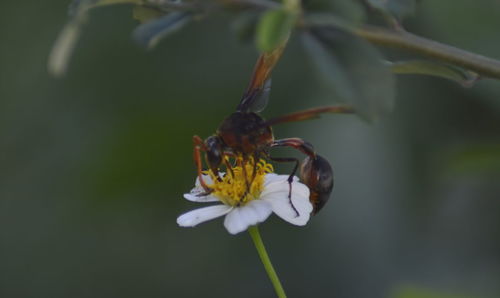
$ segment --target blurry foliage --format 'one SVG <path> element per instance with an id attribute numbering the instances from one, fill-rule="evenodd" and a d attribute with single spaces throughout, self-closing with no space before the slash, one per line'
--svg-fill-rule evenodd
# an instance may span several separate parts
<path id="1" fill-rule="evenodd" d="M 235 15 L 234 28 L 241 40 L 250 39 L 254 34 L 257 47 L 261 52 L 268 52 L 282 44 L 286 44 L 289 36 L 296 26 L 299 34 L 304 36 L 302 40 L 320 72 L 335 96 L 335 100 L 349 103 L 353 105 L 361 117 L 367 120 L 374 120 L 391 111 L 394 105 L 395 95 L 394 77 L 391 71 L 397 73 L 430 75 L 448 78 L 469 86 L 475 82 L 478 76 L 467 70 L 463 70 L 458 67 L 437 62 L 423 61 L 400 62 L 390 65 L 383 63 L 383 56 L 376 48 L 356 36 L 354 29 L 366 23 L 366 15 L 375 11 L 386 17 L 390 25 L 395 26 L 396 30 L 403 30 L 399 20 L 415 11 L 415 0 L 383 0 L 333 1 L 317 0 L 305 1 L 303 11 L 281 5 L 277 2 L 265 0 L 219 0 L 205 1 L 187 0 L 183 1 L 163 0 L 79 0 L 72 3 L 70 10 L 71 19 L 61 33 L 53 48 L 49 61 L 49 71 L 56 76 L 62 76 L 66 71 L 68 62 L 78 40 L 82 26 L 86 23 L 90 10 L 97 7 L 115 4 L 134 4 L 131 15 L 141 23 L 132 33 L 133 38 L 139 45 L 150 49 L 155 47 L 162 39 L 179 30 L 190 22 L 198 21 L 217 11 L 229 11 Z"/>
<path id="2" fill-rule="evenodd" d="M 259 20 L 259 14 L 255 12 L 245 12 L 247 13 L 242 13 L 236 18 L 235 18 L 231 24 L 231 27 L 234 33 L 240 42 L 253 42 L 255 36 L 257 24 Z"/>
<path id="3" fill-rule="evenodd" d="M 264 14 L 259 22 L 256 34 L 256 42 L 259 49 L 264 52 L 271 51 L 282 43 L 288 39 L 291 30 L 294 25 L 296 16 L 290 14 L 284 9 L 269 10 Z"/>
<path id="4" fill-rule="evenodd" d="M 221 222 L 209 223 L 194 230 L 180 230 L 173 219 L 189 206 L 179 196 L 193 185 L 194 168 L 191 164 L 191 135 L 209 135 L 223 117 L 232 111 L 250 73 L 255 54 L 252 48 L 237 44 L 226 31 L 228 22 L 246 22 L 244 38 L 255 42 L 255 28 L 264 10 L 278 8 L 279 2 L 252 1 L 269 4 L 269 8 L 241 9 L 252 5 L 238 7 L 236 17 L 222 15 L 221 20 L 205 19 L 195 11 L 191 23 L 200 20 L 201 26 L 186 26 L 146 55 L 126 39 L 136 24 L 129 20 L 131 7 L 134 18 L 145 24 L 169 14 L 181 4 L 173 2 L 163 10 L 130 4 L 97 12 L 93 9 L 82 10 L 82 18 L 74 10 L 52 53 L 59 70 L 67 66 L 66 58 L 76 49 L 68 76 L 57 81 L 45 74 L 45 56 L 62 23 L 64 0 L 49 2 L 38 1 L 2 2 L 2 30 L 0 97 L 1 162 L 0 178 L 0 297 L 194 297 L 256 297 L 272 291 L 246 236 L 233 238 L 221 232 Z M 465 90 L 445 81 L 399 75 L 397 112 L 385 117 L 376 125 L 368 126 L 348 117 L 326 118 L 309 123 L 277 127 L 276 134 L 287 136 L 304 136 L 335 162 L 336 188 L 329 206 L 304 229 L 291 229 L 274 219 L 264 225 L 271 253 L 293 297 L 388 297 L 388 292 L 406 298 L 462 297 L 456 292 L 477 293 L 471 297 L 498 297 L 500 235 L 498 171 L 500 94 L 497 81 L 483 79 L 477 82 L 477 88 Z M 469 0 L 421 1 L 415 18 L 406 19 L 405 26 L 415 32 L 490 55 L 500 52 L 497 37 L 499 1 L 485 0 L 484 6 Z M 269 116 L 332 101 L 331 86 L 320 89 L 295 36 L 305 28 L 297 28 L 274 78 L 273 102 L 265 112 Z M 370 20 L 374 10 L 366 10 L 367 1 L 309 1 L 304 1 L 309 22 L 334 24 L 341 37 Z M 406 54 L 383 51 L 384 61 L 415 61 Z M 459 81 L 462 73 L 440 68 L 439 72 Z M 403 280 L 415 285 L 391 292 Z"/>
<path id="5" fill-rule="evenodd" d="M 140 22 L 141 23 L 146 23 L 156 19 L 160 18 L 165 14 L 161 11 L 157 10 L 156 9 L 143 6 L 134 6 L 133 11 L 133 18 Z"/>
<path id="6" fill-rule="evenodd" d="M 346 32 L 322 28 L 312 30 L 311 34 L 305 34 L 303 39 L 305 48 L 309 51 L 309 55 L 314 61 L 318 69 L 324 72 L 322 78 L 327 79 L 327 85 L 333 87 L 337 95 L 346 101 L 354 104 L 359 114 L 369 120 L 376 118 L 391 111 L 394 105 L 395 93 L 395 79 L 389 68 L 383 62 L 380 53 L 368 43 Z"/>
<path id="7" fill-rule="evenodd" d="M 148 10 L 148 15 L 141 15 L 141 20 L 143 23 L 147 17 L 148 21 L 136 28 L 133 33 L 133 38 L 137 43 L 146 48 L 153 48 L 163 38 L 179 30 L 190 21 L 191 14 L 186 12 L 174 12 L 164 16 L 160 16 L 158 14 L 153 14 L 151 10 Z M 138 16 L 136 15 L 138 9 L 134 9 L 134 17 Z M 154 16 L 159 16 L 155 19 Z M 146 12 L 143 9 L 142 12 Z"/>
<path id="8" fill-rule="evenodd" d="M 304 10 L 309 13 L 305 16 L 307 19 L 307 15 L 322 13 L 327 16 L 329 20 L 332 20 L 332 15 L 340 19 L 349 24 L 358 25 L 363 24 L 366 20 L 366 15 L 367 13 L 362 4 L 362 1 L 341 1 L 337 0 L 333 1 L 323 0 L 309 0 L 303 2 Z"/>
<path id="9" fill-rule="evenodd" d="M 442 155 L 446 156 L 445 161 L 445 169 L 452 173 L 473 175 L 482 174 L 493 174 L 500 175 L 500 144 L 470 144 L 468 145 L 457 146 Z"/>
<path id="10" fill-rule="evenodd" d="M 468 295 L 464 294 L 457 294 L 434 290 L 419 287 L 411 286 L 401 286 L 396 290 L 394 291 L 390 298 L 480 298 L 482 297 Z"/>
<path id="11" fill-rule="evenodd" d="M 384 14 L 393 16 L 399 19 L 414 13 L 416 2 L 416 0 L 366 0 L 367 4 L 380 11 Z"/>
<path id="12" fill-rule="evenodd" d="M 440 77 L 454 81 L 465 87 L 471 87 L 479 78 L 478 74 L 453 65 L 446 64 L 432 61 L 422 60 L 411 60 L 407 61 L 399 61 L 391 63 L 391 62 L 388 63 L 394 73 L 401 74 L 419 74 Z"/>

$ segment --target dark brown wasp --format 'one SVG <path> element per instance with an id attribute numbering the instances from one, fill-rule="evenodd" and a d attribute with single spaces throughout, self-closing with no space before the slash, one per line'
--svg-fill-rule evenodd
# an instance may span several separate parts
<path id="1" fill-rule="evenodd" d="M 217 176 L 220 167 L 223 163 L 230 171 L 232 167 L 227 157 L 239 157 L 238 161 L 243 164 L 252 160 L 254 164 L 261 158 L 267 158 L 276 162 L 295 162 L 294 168 L 288 179 L 290 187 L 289 198 L 291 198 L 291 190 L 293 178 L 299 167 L 300 163 L 298 159 L 294 158 L 272 157 L 269 152 L 272 147 L 292 147 L 305 154 L 306 158 L 301 162 L 300 177 L 310 190 L 310 201 L 313 205 L 313 214 L 317 213 L 329 199 L 334 184 L 332 167 L 328 161 L 317 153 L 311 144 L 299 138 L 275 139 L 272 130 L 272 125 L 288 122 L 301 121 L 317 117 L 323 113 L 353 113 L 351 106 L 341 105 L 314 108 L 266 120 L 258 114 L 266 106 L 269 96 L 271 82 L 270 77 L 271 72 L 282 53 L 283 47 L 261 55 L 256 64 L 250 83 L 243 96 L 235 112 L 228 116 L 219 127 L 215 134 L 204 140 L 197 136 L 193 136 L 194 148 L 194 158 L 198 171 L 198 175 L 201 185 L 207 194 L 213 190 L 202 179 L 202 164 L 201 151 L 205 152 L 206 163 L 211 171 Z M 247 189 L 250 189 L 251 179 L 247 183 Z M 292 208 L 297 212 L 291 201 Z"/>

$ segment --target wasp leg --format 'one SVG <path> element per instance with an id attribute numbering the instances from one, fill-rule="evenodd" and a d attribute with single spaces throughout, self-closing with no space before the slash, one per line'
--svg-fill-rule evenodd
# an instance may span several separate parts
<path id="1" fill-rule="evenodd" d="M 243 196 L 242 201 L 250 192 L 251 183 L 248 179 L 248 176 L 246 168 L 246 165 L 248 161 L 248 159 L 244 158 L 242 158 L 237 160 L 238 165 L 242 168 L 242 173 L 244 177 L 246 185 L 246 190 Z M 253 183 L 253 180 L 252 181 Z"/>
<path id="2" fill-rule="evenodd" d="M 253 157 L 253 168 L 252 177 L 250 183 L 250 185 L 254 183 L 253 182 L 255 179 L 257 173 L 257 169 L 258 163 L 260 159 L 259 158 L 259 153 L 256 152 Z"/>
<path id="3" fill-rule="evenodd" d="M 292 187 L 293 178 L 295 175 L 297 171 L 299 164 L 299 160 L 296 158 L 285 158 L 273 157 L 269 157 L 272 161 L 281 162 L 295 162 L 295 165 L 292 171 L 287 180 L 289 184 L 289 192 L 288 196 L 290 204 L 292 208 L 295 212 L 297 217 L 300 215 L 298 211 L 294 205 L 291 199 Z"/>
<path id="4" fill-rule="evenodd" d="M 285 139 L 277 140 L 272 143 L 271 147 L 291 147 L 298 150 L 307 155 L 306 159 L 301 170 L 301 178 L 308 187 L 310 191 L 309 201 L 314 205 L 313 214 L 317 213 L 328 199 L 333 187 L 333 173 L 329 164 L 325 159 L 316 154 L 313 146 L 309 143 L 299 138 L 289 138 Z"/>
<path id="5" fill-rule="evenodd" d="M 312 145 L 304 140 L 297 138 L 291 138 L 287 139 L 277 140 L 271 146 L 285 146 L 292 147 L 307 155 L 306 159 L 302 163 L 300 174 L 301 179 L 308 187 L 310 191 L 310 195 L 309 199 L 314 208 L 312 214 L 316 214 L 325 204 L 328 200 L 332 192 L 334 183 L 333 174 L 333 170 L 328 160 L 316 154 Z"/>
<path id="6" fill-rule="evenodd" d="M 269 126 L 273 126 L 277 124 L 285 123 L 290 122 L 295 122 L 308 120 L 316 118 L 319 118 L 321 114 L 329 113 L 340 114 L 350 114 L 355 113 L 354 109 L 351 105 L 347 105 L 336 105 L 320 107 L 313 108 L 289 114 L 273 118 L 266 121 L 261 125 L 264 127 Z"/>
<path id="7" fill-rule="evenodd" d="M 223 162 L 227 169 L 230 173 L 233 178 L 235 177 L 233 167 L 237 165 L 237 159 L 235 154 L 231 152 L 225 151 L 224 154 Z M 234 160 L 231 164 L 231 162 L 229 158 L 233 158 Z"/>
<path id="8" fill-rule="evenodd" d="M 315 158 L 316 154 L 314 148 L 310 143 L 303 140 L 299 138 L 288 138 L 284 139 L 276 140 L 271 144 L 271 147 L 290 147 L 294 148 L 311 157 L 311 158 Z"/>
<path id="9" fill-rule="evenodd" d="M 246 190 L 244 194 L 242 199 L 246 197 L 251 191 L 251 186 L 253 183 L 255 179 L 257 172 L 257 158 L 258 154 L 253 157 L 253 166 L 251 179 L 249 181 L 246 166 L 247 162 L 252 159 L 241 158 L 243 159 L 237 159 L 237 165 L 241 167 L 242 169 L 242 173 L 245 179 L 246 186 Z"/>
<path id="10" fill-rule="evenodd" d="M 224 158 L 223 161 L 224 165 L 225 165 L 227 170 L 230 174 L 233 179 L 235 178 L 235 176 L 234 171 L 232 166 L 228 160 L 229 159 Z"/>
<path id="11" fill-rule="evenodd" d="M 237 165 L 242 168 L 242 173 L 244 177 L 247 188 L 247 190 L 249 189 L 250 185 L 247 174 L 246 167 L 247 159 L 243 158 L 238 158 L 237 161 Z"/>
<path id="12" fill-rule="evenodd" d="M 214 191 L 206 184 L 206 183 L 203 178 L 202 171 L 202 163 L 201 152 L 202 150 L 206 151 L 206 149 L 205 145 L 203 141 L 199 136 L 195 135 L 194 137 L 193 135 L 193 142 L 194 148 L 193 157 L 195 164 L 197 168 L 197 172 L 198 178 L 202 187 L 205 191 L 205 192 L 198 195 L 199 196 L 204 196 L 209 194 Z"/>

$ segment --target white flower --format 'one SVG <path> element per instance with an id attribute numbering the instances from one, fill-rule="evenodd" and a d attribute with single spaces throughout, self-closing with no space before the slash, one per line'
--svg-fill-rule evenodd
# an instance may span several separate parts
<path id="1" fill-rule="evenodd" d="M 240 199 L 239 197 L 225 198 L 220 194 L 224 192 L 215 191 L 208 195 L 198 196 L 205 192 L 197 178 L 195 186 L 190 193 L 184 194 L 184 198 L 190 201 L 197 202 L 219 202 L 223 203 L 193 210 L 183 214 L 177 218 L 177 223 L 183 227 L 193 227 L 203 222 L 220 217 L 225 215 L 224 225 L 230 234 L 236 234 L 246 230 L 249 227 L 257 224 L 266 220 L 273 212 L 284 220 L 292 224 L 302 226 L 306 224 L 310 217 L 313 207 L 309 200 L 309 190 L 307 186 L 299 182 L 296 176 L 292 183 L 291 201 L 293 208 L 288 198 L 289 190 L 288 175 L 278 175 L 273 173 L 263 172 L 258 174 L 252 185 L 252 192 L 253 196 L 249 199 Z M 208 175 L 203 175 L 203 180 L 209 185 L 221 186 L 223 188 L 233 187 L 236 182 L 242 182 L 235 178 L 230 183 L 220 182 L 214 182 L 214 178 Z M 256 191 L 253 184 L 257 184 Z M 261 179 L 260 185 L 257 181 Z"/>

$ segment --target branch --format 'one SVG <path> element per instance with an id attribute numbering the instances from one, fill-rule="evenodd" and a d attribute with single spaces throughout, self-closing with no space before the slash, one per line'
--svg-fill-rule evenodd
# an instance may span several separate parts
<path id="1" fill-rule="evenodd" d="M 405 31 L 398 31 L 370 26 L 365 26 L 354 29 L 354 33 L 372 43 L 383 46 L 388 47 L 398 48 L 424 55 L 442 61 L 468 69 L 477 73 L 482 76 L 493 78 L 500 79 L 500 61 L 480 55 L 476 54 L 451 46 L 418 36 Z"/>

